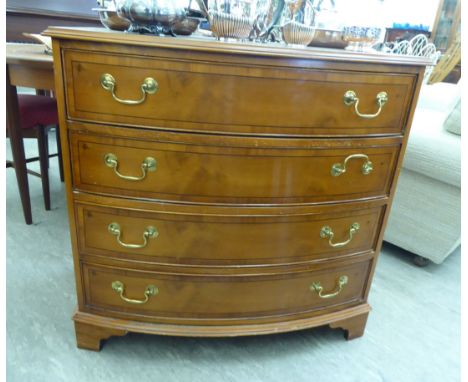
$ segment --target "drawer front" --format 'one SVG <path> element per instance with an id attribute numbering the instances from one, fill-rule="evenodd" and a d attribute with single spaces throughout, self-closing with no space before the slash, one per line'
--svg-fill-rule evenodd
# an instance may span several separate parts
<path id="1" fill-rule="evenodd" d="M 270 208 L 265 211 L 260 208 L 252 208 L 245 212 L 242 208 L 224 208 L 223 212 L 210 212 L 210 208 L 166 206 L 151 203 L 153 210 L 141 210 L 140 206 L 129 203 L 126 208 L 106 207 L 77 202 L 76 209 L 79 249 L 81 253 L 95 254 L 120 259 L 169 264 L 212 265 L 234 266 L 243 265 L 282 264 L 340 257 L 374 250 L 382 222 L 385 208 L 382 204 L 364 207 L 354 206 L 339 207 L 331 206 L 290 211 L 286 208 Z"/>
<path id="2" fill-rule="evenodd" d="M 229 64 L 229 55 L 224 62 L 203 62 L 168 59 L 162 57 L 140 58 L 133 56 L 105 54 L 64 50 L 64 57 L 68 117 L 77 120 L 152 127 L 160 129 L 266 134 L 291 135 L 340 135 L 399 134 L 404 126 L 409 109 L 416 76 L 368 72 L 360 72 L 359 64 L 348 64 L 349 71 L 343 71 L 309 68 L 287 68 L 262 65 L 261 59 L 250 65 Z M 388 100 L 376 118 L 363 118 L 357 114 L 354 105 L 345 105 L 344 96 L 348 90 L 355 92 L 359 102 L 357 111 L 362 114 L 376 114 L 379 110 L 377 95 L 382 92 L 387 92 Z M 142 92 L 142 86 L 146 78 L 152 78 L 157 84 L 157 91 L 153 94 Z M 106 82 L 107 89 L 100 84 L 103 74 L 110 74 L 114 80 L 113 88 Z M 126 100 L 142 102 L 137 104 L 121 103 Z M 305 63 L 298 61 L 299 66 Z"/>
<path id="3" fill-rule="evenodd" d="M 140 319 L 151 317 L 155 320 L 171 320 L 189 319 L 194 320 L 225 319 L 228 323 L 236 319 L 261 317 L 308 312 L 334 306 L 362 302 L 370 270 L 371 260 L 325 269 L 295 273 L 284 273 L 249 276 L 176 275 L 176 274 L 145 272 L 86 264 L 82 265 L 85 293 L 85 302 L 88 309 L 98 309 L 109 315 L 116 314 L 129 316 L 135 315 Z"/>
<path id="4" fill-rule="evenodd" d="M 165 200 L 211 203 L 243 203 L 247 204 L 306 203 L 350 200 L 388 195 L 396 165 L 400 148 L 399 140 L 389 146 L 375 147 L 370 142 L 368 146 L 348 141 L 344 146 L 331 149 L 327 147 L 295 148 L 253 148 L 260 140 L 246 139 L 244 144 L 251 147 L 225 147 L 196 144 L 158 143 L 132 139 L 104 137 L 72 133 L 71 142 L 74 187 L 79 190 L 108 194 Z M 155 165 L 151 168 L 141 169 L 150 161 Z"/>

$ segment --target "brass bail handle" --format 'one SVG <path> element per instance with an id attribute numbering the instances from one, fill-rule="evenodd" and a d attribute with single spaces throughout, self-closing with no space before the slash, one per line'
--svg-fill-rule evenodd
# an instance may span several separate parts
<path id="1" fill-rule="evenodd" d="M 352 159 L 363 159 L 365 160 L 361 168 L 361 171 L 363 175 L 367 175 L 371 173 L 373 170 L 373 165 L 368 156 L 364 154 L 352 154 L 345 158 L 345 160 L 341 163 L 334 163 L 331 169 L 331 175 L 336 177 L 346 172 L 346 167 L 348 162 Z"/>
<path id="2" fill-rule="evenodd" d="M 323 294 L 323 288 L 320 282 L 315 282 L 310 286 L 310 290 L 316 292 L 320 298 L 324 299 L 336 297 L 344 288 L 347 285 L 348 281 L 348 276 L 344 275 L 343 275 L 339 277 L 337 289 L 333 292 L 327 294 Z"/>
<path id="3" fill-rule="evenodd" d="M 156 171 L 157 163 L 156 159 L 152 157 L 146 157 L 142 162 L 141 166 L 142 176 L 134 176 L 124 175 L 120 173 L 118 169 L 119 165 L 118 159 L 116 155 L 112 153 L 106 153 L 104 156 L 104 163 L 109 167 L 113 169 L 115 174 L 120 178 L 125 180 L 132 181 L 139 181 L 144 180 L 147 176 L 148 172 L 152 172 Z"/>
<path id="4" fill-rule="evenodd" d="M 100 78 L 100 83 L 103 88 L 107 91 L 111 92 L 112 96 L 117 102 L 128 105 L 135 105 L 143 103 L 146 99 L 147 94 L 153 94 L 157 92 L 159 88 L 159 86 L 156 80 L 150 77 L 144 79 L 143 83 L 140 85 L 142 96 L 139 100 L 130 100 L 120 99 L 115 93 L 116 81 L 112 75 L 108 73 L 103 73 Z"/>
<path id="5" fill-rule="evenodd" d="M 358 231 L 360 227 L 359 223 L 355 222 L 350 226 L 349 231 L 349 237 L 346 241 L 337 243 L 333 243 L 334 233 L 331 227 L 329 226 L 323 226 L 320 232 L 320 237 L 323 238 L 329 238 L 328 242 L 331 247 L 336 248 L 344 247 L 345 246 L 351 242 L 354 236 Z"/>
<path id="6" fill-rule="evenodd" d="M 117 241 L 119 245 L 126 248 L 137 249 L 145 248 L 148 244 L 148 239 L 153 239 L 158 237 L 159 233 L 155 227 L 151 226 L 146 227 L 143 233 L 143 244 L 132 244 L 124 243 L 121 239 L 122 232 L 119 223 L 113 222 L 108 225 L 108 232 L 115 236 Z"/>
<path id="7" fill-rule="evenodd" d="M 373 114 L 364 114 L 359 112 L 358 107 L 359 103 L 359 99 L 357 96 L 356 92 L 352 90 L 349 90 L 344 93 L 343 101 L 345 105 L 350 106 L 354 104 L 355 112 L 359 117 L 367 119 L 372 119 L 377 117 L 381 113 L 383 106 L 387 103 L 388 99 L 388 94 L 383 91 L 378 93 L 376 97 L 376 101 L 379 108 L 377 112 Z"/>
<path id="8" fill-rule="evenodd" d="M 111 286 L 114 291 L 118 293 L 121 299 L 126 302 L 132 304 L 144 304 L 148 302 L 150 297 L 153 296 L 157 295 L 159 292 L 158 288 L 154 285 L 147 285 L 144 292 L 144 298 L 143 300 L 131 299 L 124 296 L 125 291 L 125 287 L 124 283 L 118 280 L 112 282 Z"/>

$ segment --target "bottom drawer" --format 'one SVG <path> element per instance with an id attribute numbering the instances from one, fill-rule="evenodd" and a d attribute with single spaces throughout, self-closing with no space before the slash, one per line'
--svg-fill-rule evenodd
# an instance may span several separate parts
<path id="1" fill-rule="evenodd" d="M 372 259 L 364 261 L 330 267 L 291 273 L 277 271 L 273 274 L 237 275 L 182 275 L 166 273 L 147 272 L 87 264 L 82 265 L 85 293 L 85 303 L 88 310 L 98 310 L 105 315 L 131 318 L 162 322 L 186 322 L 190 320 L 198 320 L 201 325 L 206 320 L 240 320 L 303 313 L 338 305 L 355 303 L 363 301 Z"/>

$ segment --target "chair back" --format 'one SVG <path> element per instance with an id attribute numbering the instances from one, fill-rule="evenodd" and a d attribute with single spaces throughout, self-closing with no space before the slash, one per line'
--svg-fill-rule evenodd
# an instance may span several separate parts
<path id="1" fill-rule="evenodd" d="M 443 81 L 447 76 L 461 60 L 461 35 L 462 34 L 458 33 L 454 41 L 448 49 L 442 56 L 437 64 L 432 71 L 428 79 L 427 84 L 431 84 Z"/>

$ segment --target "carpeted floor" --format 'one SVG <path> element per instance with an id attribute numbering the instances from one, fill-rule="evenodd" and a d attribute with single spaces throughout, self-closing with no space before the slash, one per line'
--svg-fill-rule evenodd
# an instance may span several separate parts
<path id="1" fill-rule="evenodd" d="M 76 303 L 74 281 L 63 185 L 59 180 L 56 158 L 51 161 L 51 187 L 52 211 L 46 212 L 43 208 L 40 180 L 30 176 L 30 184 L 34 224 L 28 227 L 24 222 L 13 169 L 8 169 L 6 177 L 7 319 L 7 381 L 12 382 L 79 382 L 135 381 L 174 382 L 238 382 L 300 382 L 304 381 L 331 382 L 450 382 L 459 380 L 460 314 L 460 248 L 440 266 L 432 264 L 424 268 L 413 266 L 408 254 L 396 247 L 385 245 L 379 261 L 369 300 L 373 307 L 364 337 L 348 342 L 344 340 L 342 331 L 325 327 L 286 334 L 228 339 L 191 339 L 133 334 L 109 339 L 100 353 L 76 349 L 71 317 Z M 35 140 L 27 143 L 27 151 L 34 156 Z"/>

